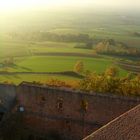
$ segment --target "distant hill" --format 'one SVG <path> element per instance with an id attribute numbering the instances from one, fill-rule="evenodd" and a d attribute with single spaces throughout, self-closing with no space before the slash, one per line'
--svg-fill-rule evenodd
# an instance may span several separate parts
<path id="1" fill-rule="evenodd" d="M 124 43 L 115 41 L 112 39 L 106 39 L 108 40 L 103 40 L 96 45 L 95 49 L 97 53 L 102 54 L 112 55 L 125 56 L 123 55 L 128 56 L 139 56 L 140 54 L 140 49 L 135 48 L 131 47 L 129 47 Z"/>

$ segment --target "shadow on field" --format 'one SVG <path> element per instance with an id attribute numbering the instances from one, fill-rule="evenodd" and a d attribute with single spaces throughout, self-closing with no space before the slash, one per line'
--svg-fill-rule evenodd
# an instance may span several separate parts
<path id="1" fill-rule="evenodd" d="M 15 69 L 20 69 L 32 72 L 32 69 L 25 67 L 14 64 L 9 64 L 11 65 L 2 66 L 1 68 L 9 67 Z"/>
<path id="2" fill-rule="evenodd" d="M 14 77 L 19 79 L 21 78 L 17 75 L 60 75 L 72 77 L 81 79 L 84 78 L 84 75 L 79 74 L 73 71 L 69 71 L 59 72 L 8 72 L 2 71 L 4 72 L 0 72 L 0 75 L 5 76 L 7 78 L 9 78 L 9 76 L 14 76 Z"/>
<path id="3" fill-rule="evenodd" d="M 32 69 L 21 66 L 16 66 L 19 68 L 32 72 Z"/>
<path id="4" fill-rule="evenodd" d="M 17 75 L 13 75 L 13 77 L 17 79 L 21 79 L 21 77 Z"/>

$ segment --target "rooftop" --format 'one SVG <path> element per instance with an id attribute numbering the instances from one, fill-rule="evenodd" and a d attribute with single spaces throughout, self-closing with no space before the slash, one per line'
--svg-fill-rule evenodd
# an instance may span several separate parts
<path id="1" fill-rule="evenodd" d="M 140 103 L 139 105 L 127 112 L 115 119 L 95 132 L 84 139 L 85 140 L 140 140 Z"/>

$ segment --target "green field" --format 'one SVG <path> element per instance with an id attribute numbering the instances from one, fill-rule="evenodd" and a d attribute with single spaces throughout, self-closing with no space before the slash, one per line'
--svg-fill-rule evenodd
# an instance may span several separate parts
<path id="1" fill-rule="evenodd" d="M 69 35 L 88 34 L 93 40 L 93 48 L 96 46 L 96 42 L 103 39 L 113 39 L 116 41 L 122 42 L 126 44 L 131 47 L 135 47 L 140 48 L 140 36 L 134 36 L 134 32 L 140 32 L 140 16 L 134 12 L 130 13 L 121 11 L 110 11 L 102 10 L 86 9 L 84 12 L 83 9 L 74 9 L 73 11 L 69 11 L 65 9 L 65 11 L 55 11 L 51 12 L 39 11 L 37 15 L 32 14 L 28 13 L 24 14 L 19 17 L 18 15 L 4 17 L 0 17 L 1 21 L 6 21 L 0 23 L 1 30 L 0 39 L 0 64 L 6 59 L 14 58 L 15 63 L 13 66 L 9 66 L 6 71 L 11 72 L 51 72 L 59 72 L 72 71 L 76 62 L 80 60 L 83 61 L 85 71 L 89 70 L 93 72 L 102 73 L 110 66 L 115 65 L 115 61 L 121 58 L 117 57 L 112 57 L 97 55 L 96 57 L 94 50 L 90 49 L 75 48 L 75 46 L 80 45 L 86 45 L 82 42 L 77 42 L 79 41 L 71 42 L 53 41 L 51 40 L 39 41 L 38 38 L 34 39 L 32 38 L 42 31 L 43 33 L 47 32 L 59 35 Z M 45 81 L 52 78 L 56 78 L 64 80 L 78 80 L 80 79 L 71 76 L 59 74 L 27 74 L 15 74 L 11 75 L 1 74 L 0 77 L 0 81 L 11 81 L 16 83 L 20 83 L 22 81 Z M 128 72 L 120 68 L 120 76 L 126 76 Z M 4 71 L 6 69 L 0 65 L 0 71 Z M 20 39 L 18 35 L 21 35 Z M 131 58 L 134 60 L 137 58 Z M 124 58 L 127 59 L 132 59 L 130 58 Z M 87 56 L 90 55 L 90 57 Z"/>
<path id="2" fill-rule="evenodd" d="M 88 70 L 93 71 L 91 72 L 103 73 L 105 70 L 107 68 L 112 65 L 113 65 L 113 61 L 109 59 L 105 58 L 91 58 L 81 57 L 63 56 L 33 56 L 29 57 L 17 58 L 15 65 L 8 68 L 8 72 L 33 72 L 31 73 L 38 72 L 56 72 L 73 71 L 74 66 L 77 61 L 83 61 L 85 69 L 85 71 Z M 36 74 L 19 74 L 5 75 L 5 74 L 0 76 L 0 81 L 10 81 L 15 83 L 19 83 L 22 81 L 44 81 L 53 78 L 55 78 L 63 80 L 76 80 L 77 78 L 71 76 L 67 76 L 59 74 Z M 120 76 L 124 76 L 128 73 L 127 72 L 121 69 L 120 70 Z M 3 69 L 2 67 L 1 70 Z"/>
<path id="3" fill-rule="evenodd" d="M 55 42 L 48 41 L 44 42 L 35 42 L 27 41 L 29 42 L 25 41 L 24 42 L 20 41 L 9 41 L 5 40 L 5 41 L 0 42 L 0 57 L 6 57 L 15 56 L 13 57 L 19 56 L 17 57 L 22 56 L 29 56 L 33 54 L 31 53 L 42 53 L 47 52 L 47 53 L 51 52 L 55 53 L 53 52 L 64 52 L 64 53 L 66 52 L 77 53 L 75 52 L 80 53 L 88 53 L 90 54 L 94 52 L 92 50 L 82 49 L 73 48 L 78 44 L 80 43 L 71 43 Z M 80 44 L 82 44 L 81 42 Z"/>
<path id="4" fill-rule="evenodd" d="M 91 49 L 81 49 L 75 48 L 76 44 L 78 44 L 79 43 L 63 42 L 54 42 L 48 41 L 42 42 L 20 41 L 13 40 L 8 41 L 6 40 L 1 42 L 0 51 L 2 52 L 0 55 L 0 62 L 8 58 L 14 57 L 15 65 L 7 67 L 8 72 L 50 72 L 58 72 L 73 71 L 74 67 L 77 61 L 83 61 L 84 65 L 84 71 L 89 70 L 93 72 L 102 73 L 109 67 L 113 65 L 114 65 L 114 63 L 118 58 L 113 57 L 101 56 L 96 55 L 92 57 L 73 56 L 71 56 L 77 54 L 86 55 L 84 54 L 89 55 L 93 54 L 93 50 Z M 8 81 L 16 83 L 19 83 L 23 81 L 45 81 L 49 79 L 55 78 L 63 80 L 79 80 L 79 78 L 67 75 L 57 74 L 27 74 L 23 73 L 25 74 L 15 74 L 11 75 L 1 74 L 0 77 L 0 81 Z M 120 72 L 119 74 L 122 78 L 122 76 L 126 76 L 128 72 L 120 68 L 119 67 Z M 61 56 L 61 53 L 66 54 L 64 53 L 69 53 L 73 55 Z M 5 70 L 5 68 L 1 67 L 0 69 L 1 71 Z M 51 52 L 50 56 L 46 55 Z M 36 53 L 40 53 L 37 56 Z M 57 56 L 54 55 L 57 54 Z"/>
<path id="5" fill-rule="evenodd" d="M 85 65 L 85 70 L 96 71 L 99 73 L 103 72 L 103 71 L 111 65 L 112 65 L 112 61 L 110 60 L 105 59 L 101 58 L 86 58 L 82 57 L 60 56 L 34 56 L 32 57 L 28 57 L 18 61 L 15 67 L 10 68 L 10 71 L 19 72 L 25 71 L 38 72 L 57 72 L 68 71 L 72 71 L 76 62 L 80 60 L 81 62 L 82 60 Z"/>
<path id="6" fill-rule="evenodd" d="M 58 72 L 73 71 L 75 65 L 77 61 L 83 61 L 84 65 L 84 71 L 89 70 L 93 72 L 102 73 L 109 67 L 115 64 L 113 63 L 117 58 L 108 57 L 104 56 L 87 57 L 77 56 L 61 56 L 61 54 L 57 56 L 53 55 L 54 52 L 54 54 L 65 53 L 70 53 L 73 55 L 78 53 L 79 54 L 83 54 L 89 55 L 93 54 L 93 50 L 87 49 L 82 49 L 74 48 L 77 43 L 54 42 L 49 41 L 43 42 L 18 41 L 11 41 L 4 40 L 1 42 L 0 51 L 2 52 L 0 55 L 0 62 L 8 58 L 14 57 L 15 65 L 7 67 L 8 72 L 50 72 Z M 23 81 L 46 81 L 46 80 L 54 78 L 62 80 L 79 80 L 79 78 L 67 75 L 57 74 L 27 74 L 23 73 L 25 74 L 14 74 L 10 75 L 2 74 L 0 76 L 0 81 L 8 81 L 16 83 L 19 83 Z M 119 68 L 120 72 L 119 75 L 122 76 L 126 76 L 128 72 L 124 70 Z M 42 55 L 42 53 L 51 53 L 52 56 Z M 5 68 L 1 67 L 0 68 L 1 71 L 5 70 Z M 39 53 L 39 56 L 34 54 Z"/>

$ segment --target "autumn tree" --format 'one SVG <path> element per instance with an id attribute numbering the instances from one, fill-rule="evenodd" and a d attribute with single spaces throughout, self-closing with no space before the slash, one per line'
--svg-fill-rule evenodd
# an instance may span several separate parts
<path id="1" fill-rule="evenodd" d="M 77 61 L 74 67 L 74 71 L 78 73 L 80 73 L 84 72 L 84 63 L 81 61 Z"/>
<path id="2" fill-rule="evenodd" d="M 105 75 L 114 77 L 118 75 L 119 73 L 119 71 L 117 67 L 112 66 L 108 68 L 107 68 L 105 72 Z"/>

